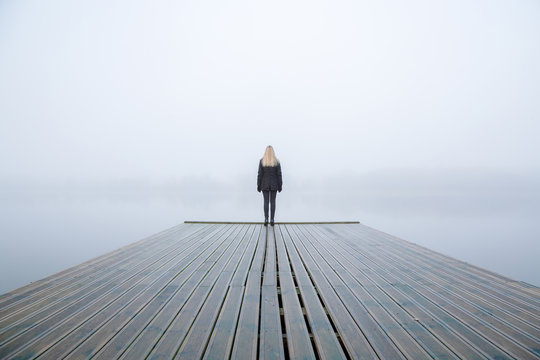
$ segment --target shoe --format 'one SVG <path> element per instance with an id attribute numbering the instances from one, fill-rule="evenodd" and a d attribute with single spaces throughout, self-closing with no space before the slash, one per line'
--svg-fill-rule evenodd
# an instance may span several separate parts
<path id="1" fill-rule="evenodd" d="M 268 226 L 268 219 L 265 219 L 264 224 L 264 226 Z"/>
<path id="2" fill-rule="evenodd" d="M 272 227 L 273 225 L 274 227 L 274 220 L 272 219 L 270 223 Z"/>

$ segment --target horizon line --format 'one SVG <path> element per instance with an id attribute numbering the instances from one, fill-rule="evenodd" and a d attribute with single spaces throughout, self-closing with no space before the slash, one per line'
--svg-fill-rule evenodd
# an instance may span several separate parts
<path id="1" fill-rule="evenodd" d="M 275 222 L 275 224 L 360 224 L 360 221 L 316 221 L 312 222 L 306 221 L 300 221 L 296 222 Z M 238 221 L 198 221 L 188 220 L 183 222 L 187 224 L 192 224 L 196 223 L 201 224 L 264 224 L 264 222 L 260 222 Z"/>

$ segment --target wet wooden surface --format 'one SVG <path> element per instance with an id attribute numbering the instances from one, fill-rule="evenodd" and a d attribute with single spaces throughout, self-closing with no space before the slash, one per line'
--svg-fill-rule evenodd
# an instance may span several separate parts
<path id="1" fill-rule="evenodd" d="M 135 243 L 0 296 L 0 359 L 355 359 L 540 359 L 540 289 L 451 258 L 360 224 L 349 222 L 321 223 L 284 223 L 268 228 L 256 223 L 230 223 L 192 222 L 182 224 Z"/>

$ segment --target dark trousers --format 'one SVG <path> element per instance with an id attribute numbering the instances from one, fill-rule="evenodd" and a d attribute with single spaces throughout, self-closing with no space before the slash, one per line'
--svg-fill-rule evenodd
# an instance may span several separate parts
<path id="1" fill-rule="evenodd" d="M 270 201 L 271 209 L 271 220 L 275 219 L 274 218 L 275 210 L 275 204 L 277 191 L 269 191 L 263 190 L 264 204 L 264 211 L 265 219 L 268 219 L 269 203 Z"/>

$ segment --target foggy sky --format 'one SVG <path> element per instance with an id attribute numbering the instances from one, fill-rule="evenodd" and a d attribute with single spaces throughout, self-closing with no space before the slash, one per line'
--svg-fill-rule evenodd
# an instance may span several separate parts
<path id="1" fill-rule="evenodd" d="M 537 167 L 540 102 L 540 45 L 540 4 L 536 1 L 370 2 L 348 1 L 232 1 L 116 1 L 74 2 L 4 1 L 0 3 L 0 155 L 3 178 L 100 179 L 128 178 L 163 179 L 205 174 L 222 181 L 251 172 L 267 144 L 274 144 L 278 156 L 297 177 L 326 176 L 341 171 L 365 171 L 393 168 L 492 168 L 525 171 Z"/>

